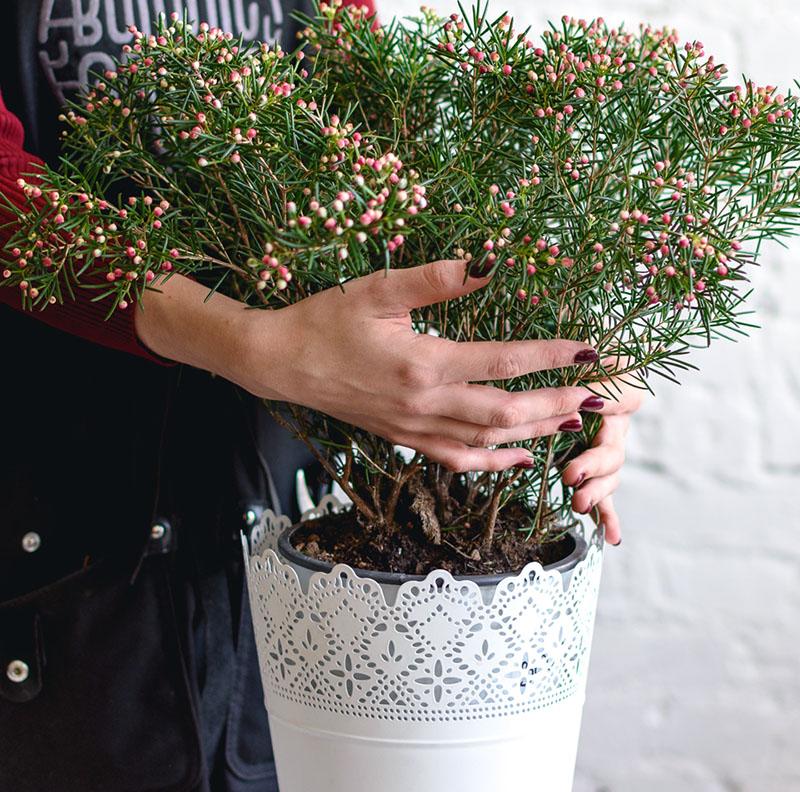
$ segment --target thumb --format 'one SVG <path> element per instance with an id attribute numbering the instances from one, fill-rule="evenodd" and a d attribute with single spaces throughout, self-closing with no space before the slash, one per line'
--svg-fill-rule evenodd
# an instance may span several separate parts
<path id="1" fill-rule="evenodd" d="M 471 275 L 468 262 L 462 259 L 455 260 L 442 260 L 408 268 L 386 270 L 367 276 L 375 281 L 371 285 L 375 290 L 375 294 L 381 302 L 409 310 L 464 296 L 487 284 L 491 280 L 486 269 Z"/>

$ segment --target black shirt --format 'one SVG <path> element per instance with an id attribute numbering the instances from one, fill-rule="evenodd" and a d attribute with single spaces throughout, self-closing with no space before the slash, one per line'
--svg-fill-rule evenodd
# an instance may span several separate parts
<path id="1" fill-rule="evenodd" d="M 246 600 L 242 600 L 240 530 L 244 510 L 269 505 L 290 509 L 295 469 L 307 462 L 305 451 L 273 423 L 259 401 L 223 380 L 184 366 L 166 367 L 59 332 L 29 316 L 0 304 L 0 337 L 3 341 L 3 424 L 0 434 L 0 789 L 21 792 L 187 792 L 208 792 L 211 776 L 216 791 L 276 790 L 275 775 Z M 7 106 L 21 118 L 26 131 L 26 149 L 54 164 L 57 160 L 59 102 L 119 47 L 127 21 L 146 31 L 159 10 L 173 11 L 173 0 L 20 0 L 4 5 L 1 86 Z M 277 0 L 187 0 L 188 13 L 256 39 L 278 34 L 289 49 L 297 27 Z M 26 678 L 13 680 L 8 669 L 22 667 Z M 150 531 L 155 524 L 168 526 L 166 533 Z"/>
<path id="2" fill-rule="evenodd" d="M 80 567 L 89 558 L 130 550 L 145 538 L 156 516 L 193 524 L 192 535 L 205 544 L 199 555 L 216 558 L 219 526 L 247 502 L 266 498 L 263 456 L 273 454 L 275 443 L 286 443 L 255 399 L 203 372 L 181 367 L 165 367 L 105 348 L 51 328 L 21 313 L 0 305 L 0 336 L 5 340 L 5 416 L 0 457 L 0 602 Z M 25 149 L 56 165 L 60 126 L 57 119 L 63 99 L 72 96 L 93 71 L 103 71 L 130 38 L 126 27 L 132 23 L 145 32 L 152 30 L 159 12 L 186 11 L 190 18 L 219 26 L 249 40 L 279 40 L 287 50 L 293 48 L 299 26 L 290 16 L 291 8 L 309 11 L 307 0 L 289 6 L 276 0 L 60 0 L 19 0 L 4 7 L 4 42 L 0 83 L 7 107 L 21 118 L 26 134 Z M 39 535 L 38 548 L 31 553 L 22 540 L 32 531 Z M 279 486 L 287 494 L 291 476 L 276 469 Z"/>

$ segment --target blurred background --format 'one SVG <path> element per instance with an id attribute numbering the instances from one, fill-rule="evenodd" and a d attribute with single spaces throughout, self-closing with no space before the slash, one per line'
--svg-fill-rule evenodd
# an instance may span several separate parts
<path id="1" fill-rule="evenodd" d="M 692 356 L 701 371 L 685 374 L 682 387 L 655 381 L 656 395 L 636 419 L 630 438 L 629 459 L 617 501 L 623 520 L 624 544 L 607 554 L 574 792 L 800 792 L 800 400 L 800 244 L 788 249 L 774 246 L 764 250 L 761 269 L 753 276 L 756 331 L 737 344 L 723 341 Z M 649 22 L 676 27 L 684 40 L 702 40 L 708 53 L 727 64 L 734 84 L 742 71 L 759 84 L 776 84 L 787 90 L 800 75 L 800 4 L 795 0 L 573 0 L 532 4 L 527 0 L 490 0 L 493 13 L 511 12 L 519 29 L 531 24 L 535 31 L 565 13 L 587 19 L 602 15 L 610 24 Z M 420 4 L 415 0 L 377 0 L 381 18 L 415 13 Z M 457 10 L 456 1 L 430 0 L 426 4 L 447 13 Z"/>

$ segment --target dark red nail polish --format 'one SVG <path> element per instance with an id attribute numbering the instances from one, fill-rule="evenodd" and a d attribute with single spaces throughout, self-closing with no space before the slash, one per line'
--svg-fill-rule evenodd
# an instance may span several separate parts
<path id="1" fill-rule="evenodd" d="M 483 262 L 476 261 L 471 264 L 469 268 L 469 273 L 471 277 L 480 278 L 485 278 L 490 274 L 493 265 L 487 261 L 481 261 Z"/>
<path id="2" fill-rule="evenodd" d="M 574 358 L 574 362 L 580 364 L 587 364 L 596 362 L 599 358 L 599 354 L 595 349 L 587 348 L 577 353 Z"/>
<path id="3" fill-rule="evenodd" d="M 605 406 L 605 400 L 599 396 L 593 395 L 586 398 L 581 404 L 579 409 L 582 411 L 599 411 Z"/>
<path id="4" fill-rule="evenodd" d="M 566 432 L 579 432 L 582 428 L 582 422 L 578 419 L 570 419 L 563 423 L 558 427 L 559 431 Z"/>

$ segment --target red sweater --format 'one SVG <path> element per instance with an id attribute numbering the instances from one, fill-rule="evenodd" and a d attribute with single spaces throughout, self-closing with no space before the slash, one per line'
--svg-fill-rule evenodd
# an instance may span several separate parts
<path id="1" fill-rule="evenodd" d="M 29 315 L 54 327 L 108 347 L 129 352 L 156 360 L 138 340 L 134 326 L 135 310 L 116 311 L 109 319 L 105 319 L 108 307 L 101 302 L 91 302 L 91 294 L 77 289 L 76 300 L 50 306 L 44 310 L 35 310 Z M 5 198 L 19 206 L 25 206 L 24 195 L 16 182 L 21 175 L 34 171 L 41 161 L 23 149 L 23 128 L 17 117 L 7 110 L 0 94 L 0 191 Z M 4 246 L 12 234 L 15 215 L 4 203 L 0 203 L 0 247 Z M 0 301 L 17 310 L 23 311 L 21 297 L 14 288 L 0 287 Z"/>
<path id="2" fill-rule="evenodd" d="M 76 300 L 50 306 L 43 310 L 35 310 L 29 315 L 51 326 L 113 349 L 121 350 L 159 362 L 164 362 L 150 353 L 139 341 L 135 332 L 135 306 L 123 311 L 117 310 L 106 320 L 108 306 L 101 301 L 92 303 L 91 295 L 82 290 L 76 290 Z M 0 192 L 7 199 L 20 206 L 24 205 L 23 193 L 16 183 L 21 175 L 34 171 L 41 162 L 38 158 L 26 152 L 23 147 L 24 133 L 19 119 L 7 110 L 0 93 Z M 0 251 L 12 234 L 15 215 L 4 203 L 0 201 Z M 23 310 L 20 295 L 12 288 L 0 287 L 0 301 L 19 311 Z M 347 0 L 347 4 L 356 2 L 374 9 L 373 0 Z"/>

